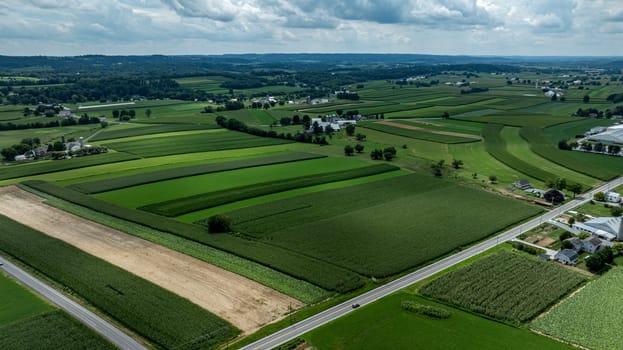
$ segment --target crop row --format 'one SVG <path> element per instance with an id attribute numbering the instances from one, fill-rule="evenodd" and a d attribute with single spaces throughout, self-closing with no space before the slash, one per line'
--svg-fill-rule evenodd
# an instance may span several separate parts
<path id="1" fill-rule="evenodd" d="M 99 165 L 126 161 L 140 159 L 140 157 L 124 153 L 107 153 L 96 155 L 77 157 L 70 159 L 43 161 L 36 162 L 31 164 L 14 165 L 0 168 L 0 180 L 3 180 L 28 176 L 37 175 L 87 167 Z"/>
<path id="2" fill-rule="evenodd" d="M 115 347 L 103 339 L 93 331 L 59 310 L 38 315 L 0 328 L 0 349 L 22 350 L 43 349 L 53 349 L 76 350 L 84 349 L 95 350 L 111 350 L 116 349 Z"/>
<path id="3" fill-rule="evenodd" d="M 509 322 L 525 322 L 533 318 L 584 282 L 585 278 L 579 274 L 554 264 L 548 263 L 529 256 L 503 251 L 488 256 L 460 269 L 453 271 L 436 279 L 419 289 L 419 293 L 423 295 L 501 320 Z"/>
<path id="4" fill-rule="evenodd" d="M 143 211 L 125 208 L 100 200 L 67 188 L 63 188 L 43 181 L 25 181 L 24 185 L 76 204 L 125 220 L 146 226 L 161 231 L 167 232 L 200 243 L 205 244 L 262 264 L 289 275 L 306 281 L 331 291 L 344 292 L 352 290 L 362 286 L 363 282 L 357 274 L 329 263 L 317 260 L 304 254 L 300 254 L 256 241 L 228 235 L 219 235 L 209 234 L 206 228 L 198 225 L 189 224 Z"/>
<path id="5" fill-rule="evenodd" d="M 116 150 L 138 155 L 144 157 L 152 157 L 177 154 L 199 152 L 204 152 L 230 149 L 247 148 L 289 143 L 292 141 L 280 139 L 259 137 L 243 133 L 231 131 L 225 131 L 221 132 L 211 132 L 183 135 L 175 135 L 143 139 L 123 142 L 123 141 L 107 144 L 106 146 Z"/>
<path id="6" fill-rule="evenodd" d="M 103 192 L 156 182 L 197 175 L 247 168 L 266 165 L 271 165 L 326 157 L 327 156 L 308 153 L 298 152 L 293 152 L 284 154 L 223 162 L 203 164 L 194 166 L 181 167 L 126 176 L 100 180 L 72 185 L 71 188 L 84 193 L 90 194 Z"/>
<path id="7" fill-rule="evenodd" d="M 329 262 L 364 275 L 377 277 L 390 276 L 412 268 L 474 242 L 539 212 L 538 208 L 479 190 L 461 186 L 427 175 L 411 174 L 374 182 L 307 194 L 244 208 L 226 213 L 232 220 L 236 231 L 253 239 Z"/>
<path id="8" fill-rule="evenodd" d="M 546 334 L 566 341 L 582 345 L 584 347 L 598 350 L 621 349 L 621 338 L 619 328 L 623 306 L 619 297 L 623 284 L 623 271 L 622 267 L 616 267 L 607 272 L 565 301 L 551 310 L 548 314 L 534 322 L 533 327 Z"/>
<path id="9" fill-rule="evenodd" d="M 387 164 L 378 164 L 365 167 L 320 174 L 311 175 L 288 179 L 283 179 L 260 183 L 217 191 L 200 194 L 187 197 L 174 199 L 141 207 L 138 209 L 149 211 L 156 214 L 174 217 L 182 215 L 187 213 L 230 203 L 246 199 L 300 188 L 362 177 L 375 175 L 391 171 L 400 170 L 395 166 Z"/>
<path id="10" fill-rule="evenodd" d="M 122 138 L 171 132 L 195 130 L 212 129 L 219 127 L 215 124 L 161 124 L 159 125 L 153 125 L 142 127 L 137 127 L 122 129 L 106 129 L 90 139 L 92 141 L 97 141 Z"/>
<path id="11" fill-rule="evenodd" d="M 457 136 L 440 134 L 435 133 L 423 130 L 416 130 L 397 127 L 376 123 L 361 123 L 359 126 L 366 128 L 400 136 L 434 142 L 453 144 L 473 142 L 480 141 L 476 138 L 469 138 Z"/>
<path id="12" fill-rule="evenodd" d="M 616 177 L 623 173 L 623 158 L 612 156 L 574 151 L 561 150 L 557 148 L 557 143 L 560 139 L 553 139 L 544 133 L 542 129 L 533 127 L 525 127 L 520 130 L 520 135 L 528 141 L 531 145 L 531 149 L 537 154 L 557 164 L 580 173 L 607 181 Z M 575 135 L 569 135 L 570 138 Z"/>
<path id="13" fill-rule="evenodd" d="M 551 116 L 551 115 L 532 113 L 534 114 L 513 114 L 507 113 L 502 115 L 498 114 L 478 116 L 462 117 L 457 118 L 460 120 L 465 120 L 477 122 L 496 124 L 521 127 L 527 126 L 530 127 L 545 127 L 568 122 L 572 120 L 571 117 Z"/>
<path id="14" fill-rule="evenodd" d="M 73 291 L 129 328 L 163 348 L 173 348 L 188 349 L 215 345 L 235 336 L 238 332 L 232 325 L 185 299 L 174 294 L 122 269 L 84 252 L 64 242 L 41 233 L 0 215 L 0 225 L 4 228 L 0 234 L 0 245 L 3 251 L 13 256 Z"/>

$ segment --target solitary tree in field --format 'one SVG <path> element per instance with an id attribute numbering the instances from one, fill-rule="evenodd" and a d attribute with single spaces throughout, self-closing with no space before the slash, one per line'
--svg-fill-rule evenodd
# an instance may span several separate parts
<path id="1" fill-rule="evenodd" d="M 358 143 L 358 144 L 355 145 L 355 149 L 357 153 L 362 153 L 364 149 L 364 146 L 363 145 Z"/>
<path id="2" fill-rule="evenodd" d="M 355 150 L 354 149 L 351 145 L 346 145 L 344 148 L 344 152 L 346 156 L 351 156 L 353 155 Z"/>
<path id="3" fill-rule="evenodd" d="M 231 219 L 224 215 L 217 214 L 212 216 L 208 218 L 208 231 L 211 233 L 223 233 L 231 231 Z"/>
<path id="4" fill-rule="evenodd" d="M 151 109 L 146 109 L 145 112 L 145 116 L 148 118 L 150 118 L 152 113 Z"/>
<path id="5" fill-rule="evenodd" d="M 454 159 L 452 162 L 452 165 L 454 169 L 459 169 L 463 165 L 463 161 L 461 160 Z"/>
<path id="6" fill-rule="evenodd" d="M 118 119 L 120 115 L 120 111 L 115 109 L 115 110 L 112 111 L 112 114 L 113 118 Z"/>
<path id="7" fill-rule="evenodd" d="M 590 96 L 588 95 L 584 95 L 583 100 L 584 103 L 589 103 L 590 101 Z"/>
<path id="8" fill-rule="evenodd" d="M 593 199 L 597 201 L 604 201 L 605 199 L 605 193 L 601 191 L 596 193 L 595 192 Z"/>
<path id="9" fill-rule="evenodd" d="M 356 137 L 357 141 L 365 141 L 366 137 L 366 135 L 364 134 L 359 133 L 355 135 L 357 136 Z"/>
<path id="10" fill-rule="evenodd" d="M 495 175 L 490 175 L 488 178 L 491 183 L 496 183 L 497 181 L 497 176 Z"/>
<path id="11" fill-rule="evenodd" d="M 572 183 L 567 186 L 567 189 L 573 193 L 574 199 L 576 195 L 582 193 L 583 188 L 581 184 L 577 183 Z"/>
<path id="12" fill-rule="evenodd" d="M 346 128 L 346 133 L 347 135 L 352 137 L 354 135 L 356 127 L 352 124 L 347 124 L 345 130 Z"/>

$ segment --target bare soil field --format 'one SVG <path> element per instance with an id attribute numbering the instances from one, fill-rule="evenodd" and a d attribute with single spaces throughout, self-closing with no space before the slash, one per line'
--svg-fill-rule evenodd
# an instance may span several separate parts
<path id="1" fill-rule="evenodd" d="M 409 125 L 388 121 L 382 121 L 377 123 L 399 128 L 412 130 L 416 130 L 430 133 L 435 134 L 454 136 L 466 138 L 476 139 L 480 139 L 480 137 L 475 135 L 461 133 L 445 131 L 427 129 Z M 430 123 L 431 126 L 435 124 Z"/>
<path id="2" fill-rule="evenodd" d="M 79 217 L 44 204 L 42 198 L 13 186 L 0 188 L 0 212 L 5 216 L 55 238 L 62 240 L 86 252 L 120 267 L 185 298 L 230 322 L 248 335 L 264 325 L 282 318 L 291 308 L 296 309 L 302 306 L 301 302 L 244 277 L 158 245 Z"/>

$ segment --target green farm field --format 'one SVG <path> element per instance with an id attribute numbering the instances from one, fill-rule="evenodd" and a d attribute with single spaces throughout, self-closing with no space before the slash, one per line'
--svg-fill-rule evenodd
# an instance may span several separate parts
<path id="1" fill-rule="evenodd" d="M 534 321 L 532 327 L 550 336 L 596 350 L 607 350 L 620 348 L 623 341 L 623 337 L 617 327 L 620 323 L 620 316 L 623 311 L 623 306 L 617 296 L 623 293 L 623 268 L 616 266 L 602 276 L 591 282 L 577 293 L 552 309 L 547 315 Z"/>
<path id="2" fill-rule="evenodd" d="M 233 220 L 235 229 L 243 234 L 282 248 L 307 254 L 367 276 L 385 277 L 404 271 L 490 235 L 511 225 L 538 213 L 540 209 L 488 193 L 427 176 L 414 174 L 382 181 L 305 195 L 255 206 L 227 213 Z M 451 208 L 462 208 L 440 222 L 438 214 Z M 477 216 L 482 219 L 477 221 L 470 219 Z M 485 208 L 498 208 L 493 211 Z"/>
<path id="3" fill-rule="evenodd" d="M 53 307 L 20 284 L 0 271 L 0 293 L 2 297 L 0 300 L 0 327 L 2 327 L 20 320 L 29 318 L 33 316 L 53 310 Z"/>
<path id="4" fill-rule="evenodd" d="M 224 130 L 209 130 L 207 131 L 201 131 L 183 135 L 169 133 L 158 135 L 152 137 L 127 141 L 122 140 L 110 143 L 104 143 L 105 146 L 118 151 L 137 155 L 143 157 L 153 157 L 186 153 L 213 151 L 231 149 L 246 148 L 290 143 L 291 141 L 279 139 L 263 138 L 237 132 Z"/>
<path id="5" fill-rule="evenodd" d="M 182 349 L 214 345 L 229 339 L 237 334 L 238 330 L 225 321 L 178 296 L 117 267 L 84 252 L 70 245 L 15 222 L 0 215 L 0 223 L 4 229 L 0 233 L 0 244 L 2 251 L 14 257 L 76 293 L 96 307 L 104 311 L 110 316 L 157 345 L 165 348 L 178 347 Z M 207 333 L 211 333 L 210 339 L 202 336 Z"/>
<path id="6" fill-rule="evenodd" d="M 344 159 L 329 157 L 330 158 L 313 159 L 297 162 L 260 166 L 249 168 L 213 173 L 163 181 L 96 194 L 95 197 L 123 206 L 135 208 L 147 205 L 210 192 L 221 191 L 263 182 L 291 179 L 303 176 L 320 175 L 324 173 L 354 169 L 364 167 L 370 163 L 354 159 Z"/>
<path id="7" fill-rule="evenodd" d="M 145 135 L 149 135 L 173 132 L 196 130 L 214 129 L 219 127 L 215 124 L 172 124 L 150 125 L 145 125 L 139 124 L 138 127 L 126 128 L 118 128 L 115 126 L 110 126 L 90 139 L 93 142 L 105 140 L 116 139 Z"/>
<path id="8" fill-rule="evenodd" d="M 90 350 L 112 350 L 117 348 L 109 343 L 91 329 L 75 320 L 60 310 L 48 312 L 24 319 L 8 325 L 0 326 L 0 348 L 4 349 L 19 350 L 45 349 Z"/>
<path id="9" fill-rule="evenodd" d="M 417 119 L 419 120 L 410 119 L 408 120 L 395 120 L 391 122 L 407 125 L 416 126 L 425 129 L 437 131 L 442 131 L 475 135 L 480 135 L 481 131 L 485 124 L 481 123 L 470 122 L 454 119 Z"/>
<path id="10" fill-rule="evenodd" d="M 567 294 L 574 290 L 585 281 L 585 277 L 576 272 L 571 271 L 560 266 L 539 260 L 535 257 L 505 251 L 501 251 L 476 261 L 469 265 L 446 274 L 430 282 L 419 289 L 419 294 L 474 312 L 480 313 L 506 322 L 515 323 L 525 322 L 533 318 Z"/>
<path id="11" fill-rule="evenodd" d="M 521 350 L 528 349 L 555 350 L 570 350 L 575 348 L 535 334 L 526 329 L 514 327 L 490 320 L 419 297 L 403 291 L 393 294 L 306 334 L 302 338 L 306 340 L 307 344 L 319 350 L 341 349 L 350 350 L 382 349 L 391 344 L 391 348 L 396 350 L 429 349 L 433 350 L 460 349 L 472 350 L 491 349 Z M 402 301 L 411 301 L 444 309 L 452 313 L 448 319 L 436 319 L 408 312 L 401 308 Z"/>
<path id="12" fill-rule="evenodd" d="M 391 134 L 417 139 L 434 142 L 450 144 L 459 143 L 476 142 L 480 139 L 476 137 L 464 137 L 457 135 L 449 135 L 436 133 L 436 131 L 418 130 L 403 128 L 396 126 L 388 125 L 374 122 L 372 123 L 361 123 L 357 126 L 364 128 L 371 129 Z M 411 126 L 415 126 L 412 123 Z"/>

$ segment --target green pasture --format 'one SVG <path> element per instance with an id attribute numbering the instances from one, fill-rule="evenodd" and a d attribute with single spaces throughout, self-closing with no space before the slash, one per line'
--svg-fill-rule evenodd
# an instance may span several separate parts
<path id="1" fill-rule="evenodd" d="M 560 178 L 564 178 L 570 181 L 582 184 L 585 187 L 591 187 L 597 183 L 598 179 L 581 174 L 559 165 L 551 162 L 533 152 L 528 142 L 520 136 L 520 129 L 515 127 L 504 127 L 501 131 L 500 135 L 505 142 L 508 153 L 525 162 L 526 162 Z"/>
<path id="2" fill-rule="evenodd" d="M 490 320 L 419 297 L 403 291 L 391 295 L 369 305 L 363 307 L 339 319 L 310 332 L 301 337 L 311 346 L 320 350 L 340 349 L 351 350 L 383 349 L 389 347 L 397 350 L 428 349 L 432 350 L 461 349 L 471 350 L 494 349 L 520 350 L 529 349 L 555 350 L 570 349 L 574 348 L 523 329 L 514 327 Z M 452 313 L 448 319 L 436 319 L 407 312 L 401 308 L 402 301 L 411 301 L 444 309 Z"/>
<path id="3" fill-rule="evenodd" d="M 29 176 L 17 179 L 0 181 L 0 185 L 6 185 L 16 183 L 23 180 L 41 179 L 65 185 L 112 178 L 122 176 L 141 174 L 147 172 L 171 169 L 182 166 L 190 166 L 208 163 L 220 162 L 269 155 L 283 154 L 288 152 L 309 151 L 311 145 L 298 143 L 291 143 L 287 144 L 218 151 L 192 153 L 139 159 L 93 166 L 34 176 Z"/>
<path id="4" fill-rule="evenodd" d="M 450 144 L 458 143 L 479 142 L 480 138 L 471 138 L 454 135 L 441 134 L 424 130 L 417 130 L 402 128 L 390 125 L 388 125 L 372 122 L 367 122 L 365 123 L 359 123 L 358 126 L 368 129 L 371 129 L 387 133 L 406 137 L 428 141 Z"/>
<path id="5" fill-rule="evenodd" d="M 220 115 L 224 116 L 229 119 L 231 118 L 236 119 L 245 123 L 249 125 L 270 125 L 279 120 L 279 119 L 273 117 L 270 112 L 262 109 L 240 109 L 242 110 L 228 111 L 218 112 L 214 115 Z"/>
<path id="6" fill-rule="evenodd" d="M 246 208 L 227 213 L 233 220 L 236 231 L 275 246 L 307 254 L 367 276 L 388 276 L 407 270 L 432 259 L 485 237 L 538 213 L 540 209 L 483 191 L 461 186 L 427 175 L 412 174 L 376 182 L 305 195 Z M 450 209 L 454 214 L 439 221 L 439 214 Z"/>
<path id="7" fill-rule="evenodd" d="M 226 204 L 211 208 L 197 211 L 179 216 L 175 219 L 188 223 L 191 223 L 203 220 L 215 214 L 220 214 L 252 206 L 283 199 L 291 198 L 306 194 L 324 191 L 325 190 L 332 190 L 350 186 L 374 182 L 409 174 L 410 173 L 404 170 L 399 170 L 380 174 L 341 181 L 332 182 L 324 184 L 295 189 L 252 198 L 238 201 L 234 203 Z"/>
<path id="8" fill-rule="evenodd" d="M 0 348 L 4 349 L 19 350 L 46 349 L 82 350 L 86 349 L 93 350 L 112 350 L 117 348 L 109 343 L 91 329 L 59 310 L 45 313 L 32 317 L 4 326 L 0 326 Z"/>
<path id="9" fill-rule="evenodd" d="M 263 182 L 292 179 L 304 176 L 319 175 L 324 173 L 354 169 L 366 166 L 368 163 L 349 158 L 330 158 L 314 159 L 288 163 L 259 166 L 255 167 L 207 174 L 162 181 L 96 194 L 95 197 L 123 206 L 133 208 L 195 195 L 247 186 Z"/>
<path id="10" fill-rule="evenodd" d="M 118 151 L 137 155 L 143 157 L 154 157 L 178 154 L 245 148 L 283 144 L 292 142 L 287 140 L 270 138 L 264 138 L 238 132 L 222 130 L 209 130 L 207 131 L 192 132 L 192 134 L 180 135 L 178 133 L 175 135 L 168 134 L 142 139 L 137 139 L 130 141 L 120 141 L 108 143 L 104 143 L 105 146 Z"/>
<path id="11" fill-rule="evenodd" d="M 587 279 L 578 273 L 525 254 L 500 251 L 472 263 L 466 266 L 448 273 L 426 284 L 418 290 L 420 294 L 474 312 L 486 315 L 505 322 L 518 323 L 529 321 L 550 306 L 575 289 Z"/>
<path id="12" fill-rule="evenodd" d="M 521 129 L 520 135 L 530 143 L 532 151 L 544 158 L 576 172 L 580 173 L 603 180 L 609 180 L 614 178 L 623 174 L 623 158 L 620 157 L 576 151 L 559 150 L 557 144 L 560 139 L 567 139 L 575 135 L 565 133 L 569 131 L 576 131 L 573 129 L 556 129 L 548 133 L 549 128 L 544 130 L 540 128 L 528 127 Z M 567 136 L 561 138 L 564 134 Z"/>
<path id="13" fill-rule="evenodd" d="M 602 276 L 591 282 L 577 293 L 552 309 L 549 313 L 535 321 L 531 327 L 550 336 L 596 350 L 607 350 L 620 348 L 623 341 L 623 335 L 619 332 L 620 316 L 623 311 L 623 305 L 618 297 L 623 291 L 623 268 L 616 266 Z"/>
<path id="14" fill-rule="evenodd" d="M 387 164 L 383 163 L 364 167 L 296 177 L 287 179 L 281 179 L 257 183 L 231 188 L 198 194 L 186 197 L 180 197 L 169 200 L 140 207 L 139 209 L 149 211 L 160 215 L 171 216 L 177 216 L 238 201 L 281 192 L 289 191 L 295 189 L 340 181 L 344 181 L 357 178 L 372 176 L 384 173 L 399 170 L 400 168 Z"/>
<path id="15" fill-rule="evenodd" d="M 145 135 L 164 134 L 183 131 L 200 130 L 219 128 L 216 124 L 163 124 L 161 125 L 141 125 L 138 127 L 122 128 L 118 128 L 115 126 L 110 126 L 103 130 L 89 140 L 94 142 L 98 141 L 114 139 L 126 138 Z"/>
<path id="16" fill-rule="evenodd" d="M 0 294 L 3 298 L 0 298 L 0 333 L 3 326 L 20 320 L 29 318 L 33 316 L 53 310 L 54 308 L 25 287 L 9 277 L 0 271 Z"/>
<path id="17" fill-rule="evenodd" d="M 482 116 L 462 117 L 457 117 L 458 119 L 476 122 L 500 124 L 511 126 L 516 126 L 547 127 L 547 126 L 565 123 L 574 120 L 573 118 L 548 115 L 544 114 L 524 114 L 507 113 L 503 114 L 495 114 Z"/>
<path id="18" fill-rule="evenodd" d="M 408 120 L 395 120 L 391 122 L 418 127 L 424 129 L 436 131 L 441 131 L 475 135 L 479 136 L 484 125 L 484 124 L 451 119 L 443 120 L 445 119 L 439 119 L 417 120 L 410 119 Z"/>

